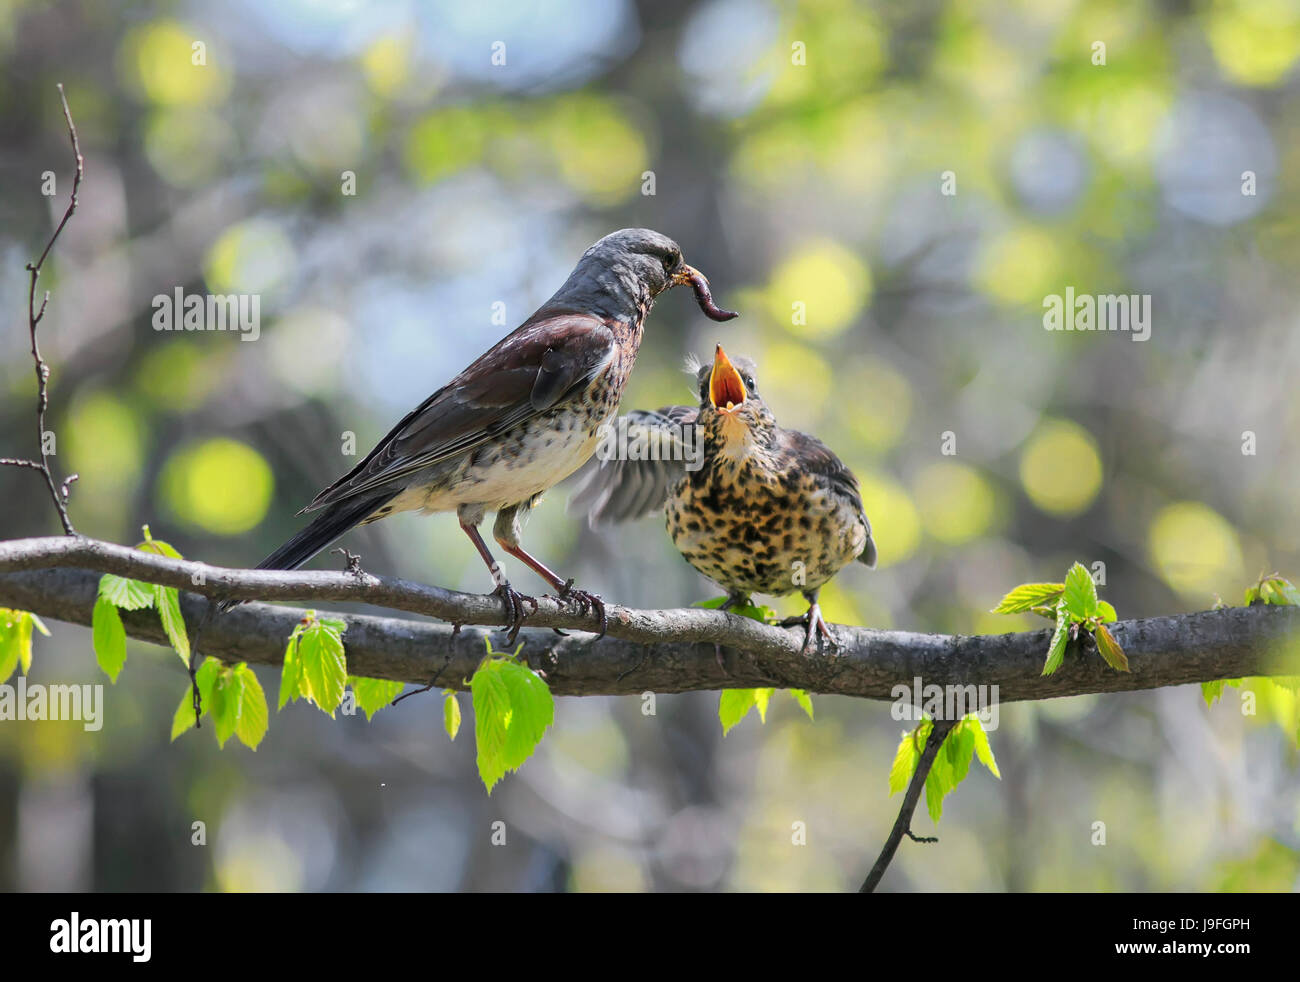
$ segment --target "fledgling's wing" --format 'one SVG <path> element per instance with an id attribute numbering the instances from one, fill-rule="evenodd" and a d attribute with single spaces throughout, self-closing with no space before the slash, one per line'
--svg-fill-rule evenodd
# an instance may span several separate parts
<path id="1" fill-rule="evenodd" d="M 469 451 L 502 432 L 520 424 L 584 389 L 614 353 L 615 332 L 599 317 L 565 312 L 528 320 L 401 420 L 352 471 L 318 494 L 302 511 L 307 512 L 396 483 L 428 466 Z"/>
<path id="2" fill-rule="evenodd" d="M 633 520 L 663 509 L 673 486 L 687 473 L 687 460 L 702 451 L 701 435 L 696 425 L 699 409 L 691 406 L 671 406 L 654 411 L 633 411 L 616 421 L 606 442 L 579 477 L 579 482 L 570 496 L 567 509 L 570 514 L 586 514 L 591 527 Z M 659 459 L 628 459 L 632 455 Z M 634 445 L 640 449 L 625 455 Z"/>
<path id="3" fill-rule="evenodd" d="M 780 452 L 798 461 L 800 466 L 820 477 L 832 493 L 838 495 L 855 509 L 861 517 L 866 529 L 866 540 L 863 550 L 856 559 L 871 568 L 876 566 L 877 554 L 870 523 L 865 514 L 857 479 L 845 464 L 823 443 L 813 436 L 795 430 L 782 430 L 778 438 L 778 445 Z"/>

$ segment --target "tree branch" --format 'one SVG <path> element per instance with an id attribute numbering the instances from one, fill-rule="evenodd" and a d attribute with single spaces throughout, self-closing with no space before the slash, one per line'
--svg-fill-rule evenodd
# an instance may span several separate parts
<path id="1" fill-rule="evenodd" d="M 910 824 L 928 775 L 946 737 L 958 721 L 954 719 L 934 719 L 933 725 L 908 786 L 899 814 L 877 860 L 859 890 L 862 893 L 874 892 L 893 858 L 904 835 L 917 839 L 910 831 Z M 920 840 L 929 842 L 933 839 Z"/>
<path id="2" fill-rule="evenodd" d="M 774 686 L 892 701 L 899 685 L 983 685 L 1000 702 L 1144 689 L 1254 675 L 1297 674 L 1294 640 L 1300 636 L 1300 608 L 1263 606 L 1116 622 L 1110 627 L 1130 658 L 1131 673 L 1113 672 L 1099 657 L 1071 649 L 1062 668 L 1050 677 L 1040 676 L 1051 630 L 989 636 L 932 635 L 832 625 L 841 648 L 814 655 L 801 655 L 802 632 L 763 624 L 720 611 L 695 608 L 655 611 L 608 605 L 609 636 L 593 644 L 590 636 L 559 637 L 541 627 L 594 632 L 595 618 L 553 598 L 541 597 L 521 636 L 531 665 L 544 672 L 556 695 L 590 695 Z M 89 624 L 99 575 L 106 572 L 176 587 L 213 598 L 294 600 L 315 605 L 339 601 L 361 602 L 465 625 L 500 625 L 504 616 L 498 598 L 455 592 L 399 579 L 347 573 L 236 570 L 177 560 L 82 537 L 47 537 L 0 542 L 0 604 L 75 623 Z M 485 631 L 461 631 L 408 619 L 348 615 L 347 657 L 352 674 L 461 688 L 483 656 Z M 300 610 L 252 603 L 213 618 L 204 631 L 203 650 L 225 660 L 277 665 Z M 147 610 L 123 616 L 131 636 L 165 644 L 155 613 Z M 204 600 L 182 594 L 187 623 L 195 626 L 208 607 Z M 715 662 L 714 643 L 728 650 L 726 670 Z"/>

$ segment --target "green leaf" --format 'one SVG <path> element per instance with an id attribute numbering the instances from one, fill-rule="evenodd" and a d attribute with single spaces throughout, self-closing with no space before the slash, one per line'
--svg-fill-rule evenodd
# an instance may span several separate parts
<path id="1" fill-rule="evenodd" d="M 488 658 L 471 677 L 472 701 L 475 717 L 476 760 L 481 779 L 490 795 L 494 786 L 508 771 L 504 759 L 507 726 L 511 707 L 509 691 L 499 669 L 500 660 Z"/>
<path id="2" fill-rule="evenodd" d="M 283 709 L 286 704 L 303 696 L 309 696 L 309 693 L 303 691 L 303 680 L 302 665 L 298 650 L 301 633 L 296 627 L 287 643 L 282 664 L 277 710 Z"/>
<path id="3" fill-rule="evenodd" d="M 1109 603 L 1105 601 L 1099 600 L 1097 606 L 1099 618 L 1104 622 L 1113 622 L 1117 620 L 1117 615 L 1114 607 Z"/>
<path id="4" fill-rule="evenodd" d="M 479 772 L 489 793 L 506 772 L 516 770 L 531 756 L 546 730 L 554 721 L 554 699 L 545 681 L 528 667 L 508 657 L 489 656 L 474 674 L 471 685 L 476 724 L 476 737 Z"/>
<path id="5" fill-rule="evenodd" d="M 950 732 L 943 748 L 943 753 L 947 755 L 947 760 L 951 784 L 951 789 L 955 789 L 966 777 L 975 752 L 976 740 L 971 726 L 963 720 L 959 722 Z"/>
<path id="6" fill-rule="evenodd" d="M 92 643 L 99 666 L 114 683 L 126 660 L 126 634 L 117 606 L 110 598 L 101 595 L 97 598 L 92 615 Z"/>
<path id="7" fill-rule="evenodd" d="M 323 711 L 332 717 L 342 701 L 347 677 L 346 662 L 343 643 L 336 628 L 317 620 L 304 630 L 299 640 L 298 653 L 302 668 L 302 675 L 310 689 L 310 699 Z"/>
<path id="8" fill-rule="evenodd" d="M 977 716 L 973 715 L 966 718 L 970 721 L 973 736 L 975 753 L 982 764 L 996 777 L 1000 779 L 1000 773 L 986 732 L 981 721 Z"/>
<path id="9" fill-rule="evenodd" d="M 936 825 L 941 819 L 943 807 L 943 798 L 955 787 L 949 755 L 942 744 L 936 754 L 925 784 L 927 810 Z M 927 741 L 934 738 L 932 733 L 927 736 Z"/>
<path id="10" fill-rule="evenodd" d="M 761 722 L 765 724 L 766 718 L 766 713 L 771 696 L 774 691 L 774 688 L 759 688 L 754 690 L 754 705 L 758 710 Z"/>
<path id="11" fill-rule="evenodd" d="M 214 722 L 215 733 L 219 746 L 224 747 L 225 742 L 235 733 L 239 723 L 243 701 L 244 678 L 233 669 L 223 668 L 219 673 L 212 690 L 211 702 L 211 715 Z"/>
<path id="12" fill-rule="evenodd" d="M 527 666 L 511 660 L 503 662 L 502 673 L 506 683 L 511 705 L 511 713 L 507 726 L 507 736 L 505 748 L 505 762 L 509 770 L 516 770 L 530 757 L 541 740 L 545 730 L 554 723 L 554 700 L 548 684 Z"/>
<path id="13" fill-rule="evenodd" d="M 209 716 L 213 685 L 222 666 L 220 661 L 213 657 L 208 657 L 195 673 L 195 680 L 200 692 L 200 717 Z M 195 726 L 195 720 L 191 687 L 187 685 L 179 705 L 174 715 L 170 739 L 174 741 L 180 735 Z"/>
<path id="14" fill-rule="evenodd" d="M 250 749 L 255 751 L 267 732 L 269 713 L 265 694 L 255 673 L 246 663 L 240 663 L 235 670 L 242 683 L 241 701 L 236 728 L 236 733 L 240 741 Z"/>
<path id="15" fill-rule="evenodd" d="M 1223 693 L 1226 686 L 1240 687 L 1244 679 L 1226 679 L 1201 683 L 1203 697 L 1207 706 L 1211 706 Z"/>
<path id="16" fill-rule="evenodd" d="M 1057 605 L 1057 613 L 1056 628 L 1050 643 L 1042 674 L 1044 676 L 1052 674 L 1059 668 L 1063 661 L 1065 651 L 1069 638 L 1070 614 L 1066 607 L 1066 603 L 1063 598 Z"/>
<path id="17" fill-rule="evenodd" d="M 932 726 L 931 720 L 927 719 L 921 722 L 915 730 L 903 734 L 890 770 L 889 781 L 890 795 L 905 791 L 918 764 L 921 750 Z"/>
<path id="18" fill-rule="evenodd" d="M 1266 582 L 1272 589 L 1272 595 L 1268 599 L 1269 603 L 1277 605 L 1293 605 L 1300 606 L 1300 591 L 1289 581 L 1281 577 L 1272 577 Z"/>
<path id="19" fill-rule="evenodd" d="M 1084 620 L 1097 614 L 1098 601 L 1095 584 L 1090 573 L 1082 564 L 1075 562 L 1067 574 L 1063 599 L 1074 620 Z"/>
<path id="20" fill-rule="evenodd" d="M 458 733 L 461 723 L 461 713 L 456 691 L 447 689 L 444 694 L 444 727 L 450 739 L 454 741 Z"/>
<path id="21" fill-rule="evenodd" d="M 190 648 L 184 618 L 181 611 L 178 588 L 154 585 L 154 602 L 159 614 L 162 625 L 173 647 L 188 669 L 190 658 Z"/>
<path id="22" fill-rule="evenodd" d="M 763 622 L 775 620 L 777 615 L 775 610 L 765 605 L 738 605 L 729 608 L 726 612 Z M 719 609 L 727 601 L 728 597 L 724 596 L 698 602 L 692 606 L 709 609 Z"/>
<path id="23" fill-rule="evenodd" d="M 154 602 L 153 585 L 105 573 L 99 581 L 98 596 L 106 598 L 120 609 L 135 610 L 152 606 Z"/>
<path id="24" fill-rule="evenodd" d="M 1008 592 L 991 612 L 1003 614 L 1013 614 L 1032 611 L 1036 607 L 1044 605 L 1054 605 L 1065 589 L 1065 583 L 1030 583 L 1020 585 Z"/>
<path id="25" fill-rule="evenodd" d="M 1118 642 L 1105 625 L 1098 623 L 1094 630 L 1094 636 L 1097 642 L 1098 650 L 1107 664 L 1118 671 L 1126 672 L 1130 671 L 1126 655 Z"/>
<path id="26" fill-rule="evenodd" d="M 18 667 L 25 676 L 30 671 L 32 652 L 32 632 L 34 626 L 48 637 L 49 631 L 36 615 L 29 612 L 0 607 L 0 683 L 5 682 Z"/>
<path id="27" fill-rule="evenodd" d="M 49 636 L 49 631 L 36 615 L 26 611 L 0 607 L 0 682 L 6 681 L 18 667 L 25 676 L 30 672 L 32 653 L 32 639 L 33 627 L 39 629 L 44 635 Z"/>
<path id="28" fill-rule="evenodd" d="M 401 692 L 405 684 L 398 681 L 352 676 L 349 680 L 356 701 L 370 720 L 382 708 L 390 704 Z"/>
<path id="29" fill-rule="evenodd" d="M 721 693 L 718 712 L 724 736 L 741 721 L 756 704 L 756 689 L 727 689 Z"/>
<path id="30" fill-rule="evenodd" d="M 0 607 L 0 683 L 5 682 L 18 667 L 20 660 L 20 641 L 18 623 L 18 612 Z"/>
<path id="31" fill-rule="evenodd" d="M 180 560 L 184 557 L 167 542 L 161 540 L 153 539 L 147 525 L 142 527 L 146 539 L 136 547 L 141 551 L 151 552 L 165 557 Z"/>
<path id="32" fill-rule="evenodd" d="M 805 690 L 799 689 L 791 689 L 786 690 L 789 694 L 807 714 L 810 720 L 814 719 L 814 715 L 813 706 L 811 698 Z"/>

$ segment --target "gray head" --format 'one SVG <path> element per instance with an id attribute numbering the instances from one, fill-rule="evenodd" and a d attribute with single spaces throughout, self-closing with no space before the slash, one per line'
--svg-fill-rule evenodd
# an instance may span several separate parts
<path id="1" fill-rule="evenodd" d="M 706 279 L 696 270 L 684 262 L 680 246 L 667 236 L 649 229 L 623 229 L 602 237 L 585 252 L 566 282 L 545 306 L 574 309 L 636 322 L 646 312 L 659 294 L 676 285 L 691 284 L 702 309 L 709 316 L 723 321 L 737 315 L 720 310 L 713 304 Z"/>

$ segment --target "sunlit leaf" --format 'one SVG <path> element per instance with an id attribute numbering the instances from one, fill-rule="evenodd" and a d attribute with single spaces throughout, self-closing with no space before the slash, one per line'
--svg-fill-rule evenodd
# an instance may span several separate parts
<path id="1" fill-rule="evenodd" d="M 92 612 L 92 643 L 99 666 L 109 677 L 114 683 L 126 660 L 126 633 L 117 606 L 109 597 L 101 595 L 97 599 Z"/>
<path id="2" fill-rule="evenodd" d="M 1054 605 L 1065 589 L 1065 585 L 1060 583 L 1031 583 L 1019 585 L 1006 594 L 992 610 L 993 613 L 1012 614 L 1032 611 L 1035 607 L 1047 604 Z"/>
<path id="3" fill-rule="evenodd" d="M 380 709 L 390 704 L 402 691 L 404 684 L 398 681 L 352 676 L 349 680 L 357 704 L 366 714 L 368 719 L 372 719 Z"/>
<path id="4" fill-rule="evenodd" d="M 1042 674 L 1044 676 L 1052 674 L 1059 668 L 1063 661 L 1064 655 L 1069 638 L 1070 616 L 1065 604 L 1065 600 L 1058 601 L 1056 627 L 1050 643 Z"/>
<path id="5" fill-rule="evenodd" d="M 724 736 L 741 721 L 756 704 L 755 689 L 726 689 L 720 695 L 718 715 L 723 729 Z"/>
<path id="6" fill-rule="evenodd" d="M 1119 671 L 1127 672 L 1130 670 L 1127 658 L 1121 646 L 1104 624 L 1098 624 L 1094 632 L 1099 652 L 1108 665 Z"/>
<path id="7" fill-rule="evenodd" d="M 110 574 L 104 574 L 99 581 L 98 595 L 107 599 L 120 609 L 135 610 L 152 606 L 154 602 L 154 588 L 152 584 L 144 583 Z"/>

